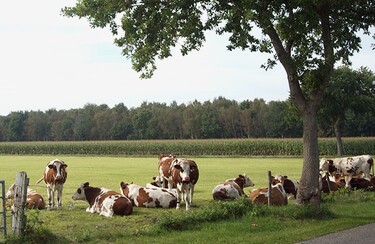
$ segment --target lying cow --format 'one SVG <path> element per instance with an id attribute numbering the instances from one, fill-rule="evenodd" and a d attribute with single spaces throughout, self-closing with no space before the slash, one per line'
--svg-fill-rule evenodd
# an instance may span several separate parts
<path id="1" fill-rule="evenodd" d="M 175 208 L 177 203 L 177 196 L 171 192 L 166 189 L 155 187 L 149 188 L 138 186 L 138 185 L 121 182 L 120 185 L 120 190 L 124 196 L 128 197 L 132 201 L 133 205 L 138 207 L 155 208 Z"/>
<path id="2" fill-rule="evenodd" d="M 281 183 L 283 186 L 285 191 L 289 197 L 288 197 L 289 199 L 293 198 L 295 199 L 296 197 L 299 186 L 299 185 L 298 181 L 292 179 L 288 179 L 288 176 L 284 175 L 275 175 L 272 180 L 272 184 L 275 185 L 273 184 Z"/>
<path id="3" fill-rule="evenodd" d="M 27 188 L 26 208 L 31 209 L 37 209 L 42 210 L 40 209 L 45 209 L 45 203 L 44 199 L 41 194 L 30 188 Z M 8 191 L 5 196 L 6 199 L 10 199 L 14 201 L 16 188 L 15 184 L 13 184 L 9 187 Z M 14 205 L 13 207 L 12 205 L 12 211 L 13 209 Z"/>
<path id="4" fill-rule="evenodd" d="M 243 195 L 245 194 L 243 190 L 244 187 L 247 187 L 254 186 L 254 184 L 246 174 L 245 172 L 243 175 L 239 175 L 237 178 L 233 179 L 226 180 L 225 182 L 218 185 L 213 189 L 212 194 L 214 200 L 229 200 L 238 199 Z"/>
<path id="5" fill-rule="evenodd" d="M 104 188 L 93 187 L 89 186 L 89 182 L 85 182 L 87 183 L 82 183 L 72 197 L 73 200 L 81 200 L 89 202 L 89 206 L 86 210 L 86 212 L 94 213 L 98 213 L 103 216 L 107 217 L 111 217 L 114 215 L 121 215 L 119 216 L 130 215 L 133 211 L 133 206 L 131 200 L 121 194 L 111 190 Z"/>
<path id="6" fill-rule="evenodd" d="M 359 176 L 363 174 L 364 178 L 370 181 L 370 169 L 373 168 L 373 158 L 369 155 L 360 155 L 362 156 L 346 157 L 341 158 L 329 159 L 323 158 L 320 162 L 320 170 L 323 171 L 328 172 L 332 175 L 338 173 L 344 176 L 345 180 L 345 184 L 346 188 L 351 188 L 350 182 L 353 176 Z"/>
<path id="7" fill-rule="evenodd" d="M 277 205 L 279 206 L 288 204 L 288 200 L 287 195 L 282 184 L 281 183 L 277 183 L 277 184 L 271 186 L 271 205 Z M 250 192 L 249 200 L 250 199 L 253 203 L 266 204 L 267 206 L 269 197 L 268 192 L 268 188 L 261 188 L 259 189 L 255 189 Z"/>
<path id="8" fill-rule="evenodd" d="M 345 185 L 345 183 L 341 184 L 343 183 L 338 182 L 327 173 L 324 173 L 319 175 L 319 187 L 321 191 L 325 193 L 329 193 L 333 191 L 337 191 L 344 187 Z"/>

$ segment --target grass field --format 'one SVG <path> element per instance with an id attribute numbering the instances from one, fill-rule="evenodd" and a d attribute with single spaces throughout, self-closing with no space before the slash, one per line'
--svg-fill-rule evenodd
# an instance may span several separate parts
<path id="1" fill-rule="evenodd" d="M 36 228 L 45 227 L 48 236 L 61 243 L 173 243 L 181 241 L 186 241 L 198 243 L 226 243 L 230 242 L 247 243 L 290 243 L 336 230 L 371 222 L 375 220 L 375 213 L 367 214 L 368 206 L 360 210 L 351 202 L 340 204 L 341 208 L 346 210 L 347 215 L 338 213 L 336 219 L 321 221 L 312 219 L 307 221 L 291 220 L 287 217 L 266 217 L 248 215 L 241 219 L 231 219 L 204 224 L 198 223 L 196 227 L 186 231 L 168 232 L 156 232 L 151 230 L 153 226 L 162 216 L 187 215 L 182 204 L 182 210 L 148 209 L 135 208 L 132 216 L 107 218 L 85 212 L 88 204 L 82 201 L 73 201 L 71 197 L 80 183 L 89 181 L 92 186 L 104 187 L 119 191 L 119 185 L 121 181 L 131 182 L 141 185 L 148 183 L 157 172 L 157 156 L 152 158 L 114 157 L 86 157 L 62 156 L 58 158 L 65 161 L 68 165 L 68 179 L 64 186 L 63 197 L 63 209 L 48 211 L 28 211 L 28 221 Z M 200 173 L 200 177 L 195 189 L 193 212 L 205 207 L 212 202 L 211 190 L 219 183 L 229 178 L 233 178 L 242 173 L 247 173 L 256 185 L 244 191 L 247 192 L 254 188 L 267 186 L 267 174 L 269 170 L 274 174 L 285 174 L 290 178 L 299 180 L 302 167 L 302 158 L 281 158 L 255 157 L 253 158 L 190 158 L 197 162 Z M 42 177 L 45 165 L 57 156 L 0 156 L 0 179 L 6 180 L 6 187 L 13 183 L 17 172 L 25 171 L 30 179 L 30 187 L 46 196 L 46 190 L 43 182 L 35 186 L 35 182 Z M 293 201 L 289 206 L 275 210 L 293 214 Z M 352 221 L 347 221 L 353 213 L 350 211 L 356 211 L 357 218 Z M 35 241 L 30 243 L 53 243 L 48 239 Z M 8 218 L 8 233 L 11 233 L 10 224 L 10 218 Z"/>

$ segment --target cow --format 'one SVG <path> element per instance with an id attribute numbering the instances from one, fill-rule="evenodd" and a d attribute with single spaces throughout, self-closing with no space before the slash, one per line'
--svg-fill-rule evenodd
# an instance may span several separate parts
<path id="1" fill-rule="evenodd" d="M 239 175 L 237 178 L 231 179 L 226 180 L 225 182 L 218 185 L 213 189 L 212 194 L 214 200 L 231 200 L 238 199 L 243 195 L 245 195 L 243 188 L 245 187 L 249 187 L 254 186 L 254 184 L 248 176 L 247 176 L 245 172 L 243 175 Z"/>
<path id="2" fill-rule="evenodd" d="M 28 187 L 27 189 L 26 208 L 31 209 L 37 209 L 42 210 L 40 209 L 45 209 L 45 203 L 44 199 L 41 194 L 32 189 Z M 15 184 L 12 184 L 9 188 L 5 196 L 6 199 L 9 199 L 14 200 L 15 196 L 16 186 Z M 13 211 L 13 207 L 12 205 L 12 209 Z"/>
<path id="3" fill-rule="evenodd" d="M 295 180 L 287 178 L 289 177 L 285 175 L 275 175 L 272 180 L 272 184 L 275 184 L 280 183 L 283 185 L 284 189 L 288 196 L 288 199 L 294 198 L 295 200 L 299 186 L 299 182 Z"/>
<path id="4" fill-rule="evenodd" d="M 57 209 L 59 209 L 62 205 L 62 198 L 63 186 L 67 178 L 67 171 L 66 169 L 68 165 L 64 163 L 64 161 L 57 159 L 50 161 L 46 166 L 44 174 L 42 178 L 38 180 L 37 184 L 41 182 L 43 179 L 46 184 L 47 187 L 48 205 L 47 209 L 49 210 L 55 206 L 55 191 L 57 191 Z"/>
<path id="5" fill-rule="evenodd" d="M 288 204 L 288 200 L 287 195 L 282 184 L 278 183 L 274 185 L 271 185 L 271 205 L 275 205 L 279 206 L 286 205 Z M 269 197 L 268 192 L 268 188 L 258 188 L 260 189 L 255 189 L 250 192 L 249 198 L 253 203 L 262 204 L 268 204 L 268 199 Z"/>
<path id="6" fill-rule="evenodd" d="M 123 216 L 132 214 L 133 210 L 133 206 L 131 200 L 121 194 L 106 188 L 91 187 L 87 181 L 86 183 L 82 183 L 72 197 L 73 200 L 82 200 L 88 202 L 89 206 L 86 210 L 86 212 L 95 213 L 99 213 L 99 215 L 107 217 L 111 217 L 115 215 Z"/>
<path id="7" fill-rule="evenodd" d="M 122 194 L 130 199 L 134 205 L 138 207 L 155 208 L 175 208 L 177 203 L 177 196 L 172 192 L 162 188 L 155 187 L 149 188 L 138 186 L 138 185 L 121 182 L 120 185 L 120 190 Z"/>
<path id="8" fill-rule="evenodd" d="M 345 179 L 345 188 L 351 188 L 350 182 L 353 176 L 360 176 L 363 174 L 364 178 L 370 181 L 370 173 L 371 167 L 374 171 L 373 164 L 373 158 L 369 155 L 361 155 L 359 156 L 348 157 L 329 159 L 323 158 L 320 162 L 320 170 L 322 171 L 329 172 L 332 176 L 337 173 L 342 174 Z"/>
<path id="9" fill-rule="evenodd" d="M 350 187 L 353 189 L 362 189 L 366 190 L 373 191 L 375 190 L 375 186 L 373 182 L 374 181 L 374 177 L 371 177 L 370 181 L 366 179 L 357 177 L 353 177 L 350 182 Z M 335 181 L 339 184 L 345 184 L 345 179 L 340 175 L 336 175 L 335 177 Z"/>
<path id="10" fill-rule="evenodd" d="M 161 188 L 162 186 L 162 180 L 161 180 L 159 175 L 155 177 L 153 177 L 153 181 L 149 183 L 146 184 L 146 187 L 149 188 Z"/>
<path id="11" fill-rule="evenodd" d="M 176 188 L 177 192 L 177 202 L 176 209 L 180 208 L 181 193 L 184 195 L 184 199 L 186 203 L 186 210 L 189 210 L 192 205 L 193 201 L 193 197 L 195 185 L 199 178 L 199 172 L 198 167 L 195 161 L 187 159 L 183 159 L 177 158 L 171 155 L 165 156 L 164 154 L 160 154 L 159 158 L 158 167 L 159 176 L 162 181 L 162 187 L 165 188 L 166 186 L 166 181 L 168 184 L 168 189 Z"/>
<path id="12" fill-rule="evenodd" d="M 321 191 L 325 193 L 329 193 L 333 191 L 337 191 L 344 187 L 345 185 L 333 179 L 333 181 L 331 176 L 326 172 L 324 172 L 319 175 L 319 187 Z"/>

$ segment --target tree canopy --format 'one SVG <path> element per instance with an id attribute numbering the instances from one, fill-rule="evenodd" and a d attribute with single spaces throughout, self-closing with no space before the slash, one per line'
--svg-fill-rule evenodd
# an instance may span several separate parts
<path id="1" fill-rule="evenodd" d="M 218 0 L 214 1 L 198 0 L 177 1 L 159 0 L 152 1 L 122 0 L 81 0 L 73 7 L 67 7 L 62 10 L 64 15 L 71 17 L 75 16 L 87 18 L 92 27 L 100 27 L 109 26 L 115 37 L 115 43 L 122 48 L 124 56 L 131 59 L 134 69 L 142 73 L 142 77 L 151 77 L 156 68 L 155 59 L 163 59 L 171 56 L 171 48 L 178 47 L 184 55 L 193 50 L 199 50 L 205 42 L 205 31 L 214 31 L 220 35 L 228 32 L 229 36 L 227 48 L 231 50 L 238 48 L 246 50 L 270 53 L 273 57 L 265 63 L 265 68 L 270 68 L 277 62 L 281 63 L 287 74 L 291 100 L 301 114 L 303 126 L 304 160 L 297 201 L 301 204 L 306 203 L 320 204 L 320 195 L 318 191 L 318 166 L 319 156 L 318 141 L 317 112 L 337 60 L 348 64 L 354 52 L 360 50 L 359 30 L 370 35 L 370 27 L 374 25 L 375 3 L 370 0 L 345 0 L 341 1 L 329 0 L 301 0 L 297 1 L 281 0 L 257 0 L 237 1 Z"/>

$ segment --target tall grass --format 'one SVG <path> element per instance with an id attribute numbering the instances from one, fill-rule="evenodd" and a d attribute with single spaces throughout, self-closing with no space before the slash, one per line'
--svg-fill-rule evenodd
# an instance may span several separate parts
<path id="1" fill-rule="evenodd" d="M 159 154 L 161 152 L 168 152 L 177 155 L 213 156 L 300 156 L 303 152 L 303 144 L 301 139 L 281 139 L 226 139 L 204 140 L 160 140 L 128 141 L 95 141 L 73 142 L 0 142 L 0 154 L 7 155 L 99 155 L 140 156 L 151 156 Z M 343 142 L 346 155 L 375 154 L 375 138 L 344 138 Z M 321 155 L 336 155 L 336 140 L 333 138 L 323 138 L 319 140 L 319 149 Z"/>

